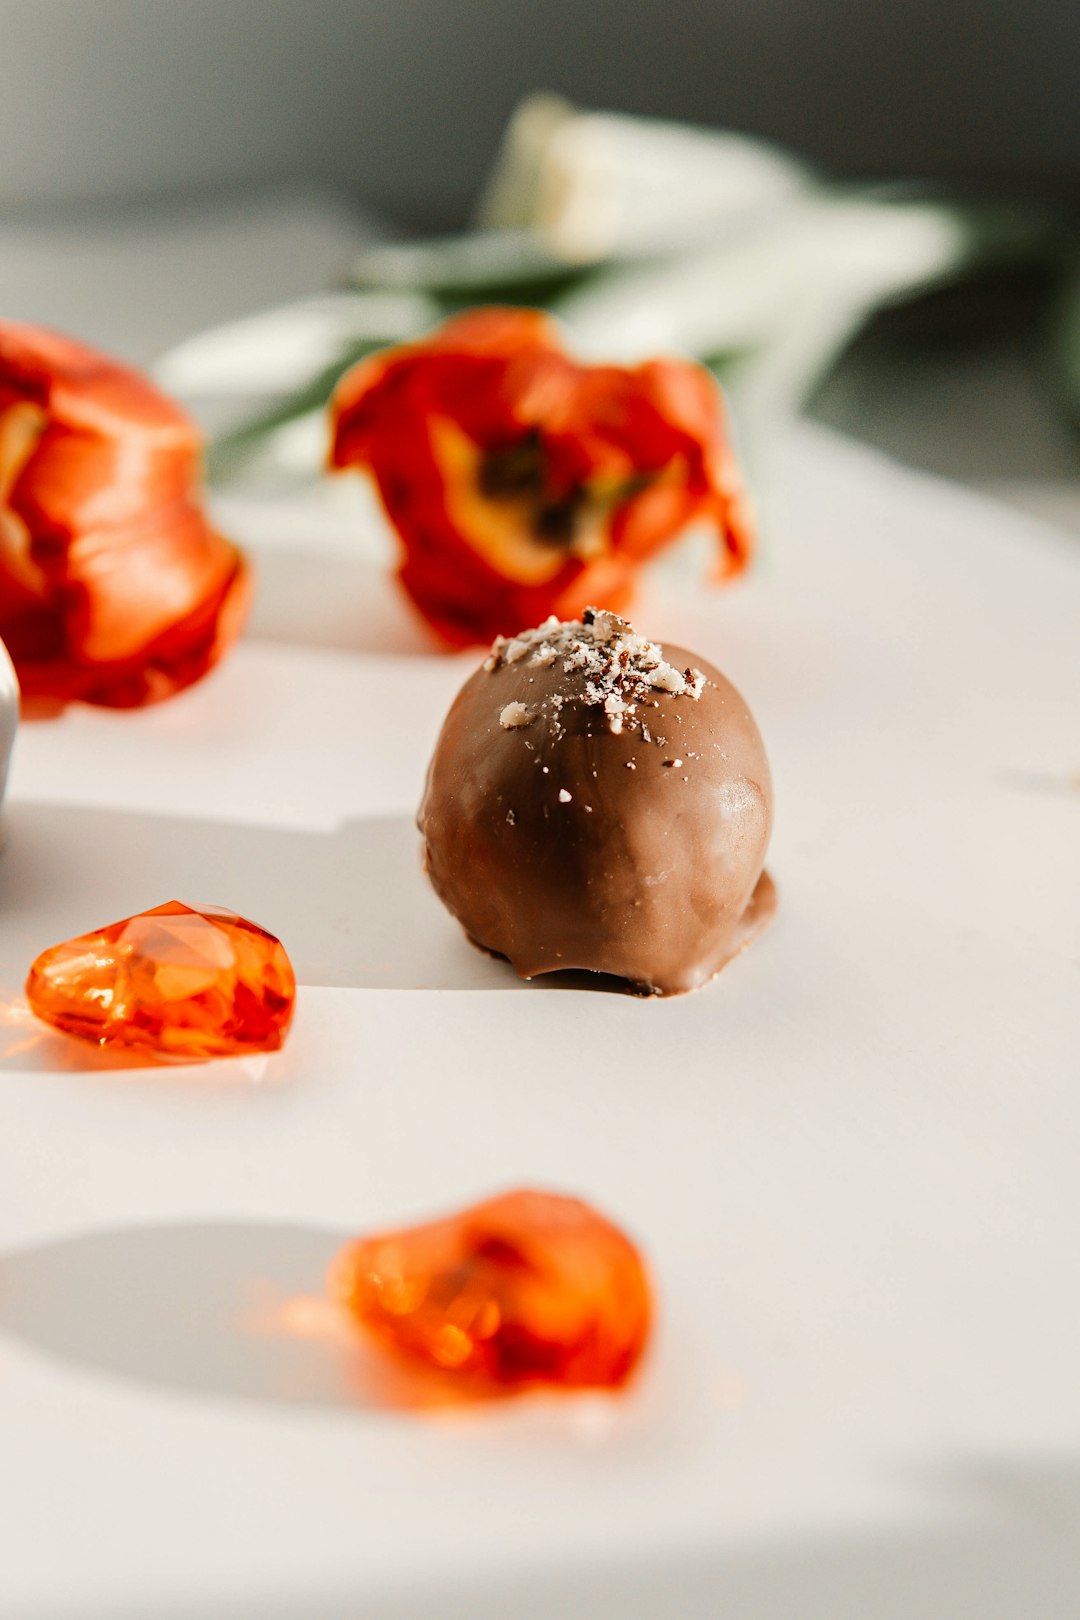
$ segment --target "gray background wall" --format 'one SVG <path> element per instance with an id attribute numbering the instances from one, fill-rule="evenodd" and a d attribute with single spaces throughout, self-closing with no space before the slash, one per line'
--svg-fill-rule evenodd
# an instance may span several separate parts
<path id="1" fill-rule="evenodd" d="M 0 205 L 111 198 L 292 177 L 339 183 L 412 223 L 447 223 L 464 212 L 513 103 L 530 88 L 554 88 L 583 103 L 731 125 L 771 135 L 844 172 L 1080 182 L 1080 6 L 1072 0 L 651 0 L 0 0 Z"/>

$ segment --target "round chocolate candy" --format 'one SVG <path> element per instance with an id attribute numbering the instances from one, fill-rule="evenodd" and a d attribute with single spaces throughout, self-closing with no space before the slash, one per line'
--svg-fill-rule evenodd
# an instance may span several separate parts
<path id="1" fill-rule="evenodd" d="M 581 621 L 551 621 L 511 639 L 498 638 L 483 666 L 467 681 L 446 718 L 432 761 L 418 819 L 432 886 L 475 944 L 508 960 L 523 979 L 570 968 L 617 976 L 645 994 L 670 995 L 701 987 L 752 939 L 773 914 L 776 893 L 763 865 L 771 827 L 771 779 L 761 737 L 742 697 L 717 670 L 680 648 L 661 649 L 614 614 L 587 609 Z"/>

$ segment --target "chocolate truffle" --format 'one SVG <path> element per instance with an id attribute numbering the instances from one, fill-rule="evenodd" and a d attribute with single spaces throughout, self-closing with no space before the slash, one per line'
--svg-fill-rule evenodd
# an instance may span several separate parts
<path id="1" fill-rule="evenodd" d="M 652 644 L 615 614 L 587 609 L 581 621 L 549 621 L 512 639 L 501 638 L 455 700 L 438 739 L 418 820 L 431 884 L 475 944 L 507 959 L 523 978 L 570 968 L 617 976 L 645 994 L 668 995 L 699 988 L 743 948 L 772 915 L 775 892 L 762 866 L 771 828 L 771 781 L 761 737 L 742 697 L 716 669 L 683 649 Z"/>

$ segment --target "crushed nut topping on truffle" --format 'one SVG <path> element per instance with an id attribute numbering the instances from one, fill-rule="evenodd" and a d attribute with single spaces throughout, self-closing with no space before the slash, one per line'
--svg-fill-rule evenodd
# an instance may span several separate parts
<path id="1" fill-rule="evenodd" d="M 682 672 L 666 661 L 662 647 L 639 635 L 628 621 L 611 612 L 586 607 L 581 621 L 560 621 L 553 616 L 538 627 L 511 638 L 497 637 L 483 666 L 489 672 L 527 660 L 526 668 L 548 668 L 560 660 L 565 673 L 581 675 L 581 691 L 577 701 L 603 710 L 609 731 L 617 735 L 628 729 L 640 732 L 646 742 L 652 739 L 638 711 L 640 705 L 654 702 L 657 691 L 698 701 L 707 683 L 702 671 L 689 668 Z M 500 723 L 509 729 L 529 724 L 536 714 L 521 703 L 510 703 L 500 713 Z M 559 694 L 548 699 L 557 726 L 559 709 L 570 699 Z"/>

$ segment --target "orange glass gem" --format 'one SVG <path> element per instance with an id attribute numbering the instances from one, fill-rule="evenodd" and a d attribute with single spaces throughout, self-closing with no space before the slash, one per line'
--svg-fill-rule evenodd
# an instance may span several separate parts
<path id="1" fill-rule="evenodd" d="M 579 1199 L 522 1189 L 504 1194 L 432 1223 L 362 1239 L 348 1245 L 335 1260 L 329 1277 L 330 1292 L 385 1346 L 407 1361 L 460 1376 L 477 1392 L 492 1392 L 536 1383 L 569 1387 L 615 1387 L 625 1382 L 643 1352 L 649 1332 L 651 1309 L 649 1287 L 642 1259 L 629 1239 L 609 1221 Z"/>
<path id="2" fill-rule="evenodd" d="M 255 924 L 215 906 L 196 909 L 174 901 L 45 950 L 32 964 L 25 991 L 35 1014 L 63 1032 L 111 1049 L 188 1062 L 278 1049 L 282 1043 L 295 1007 L 295 975 L 281 942 Z"/>

